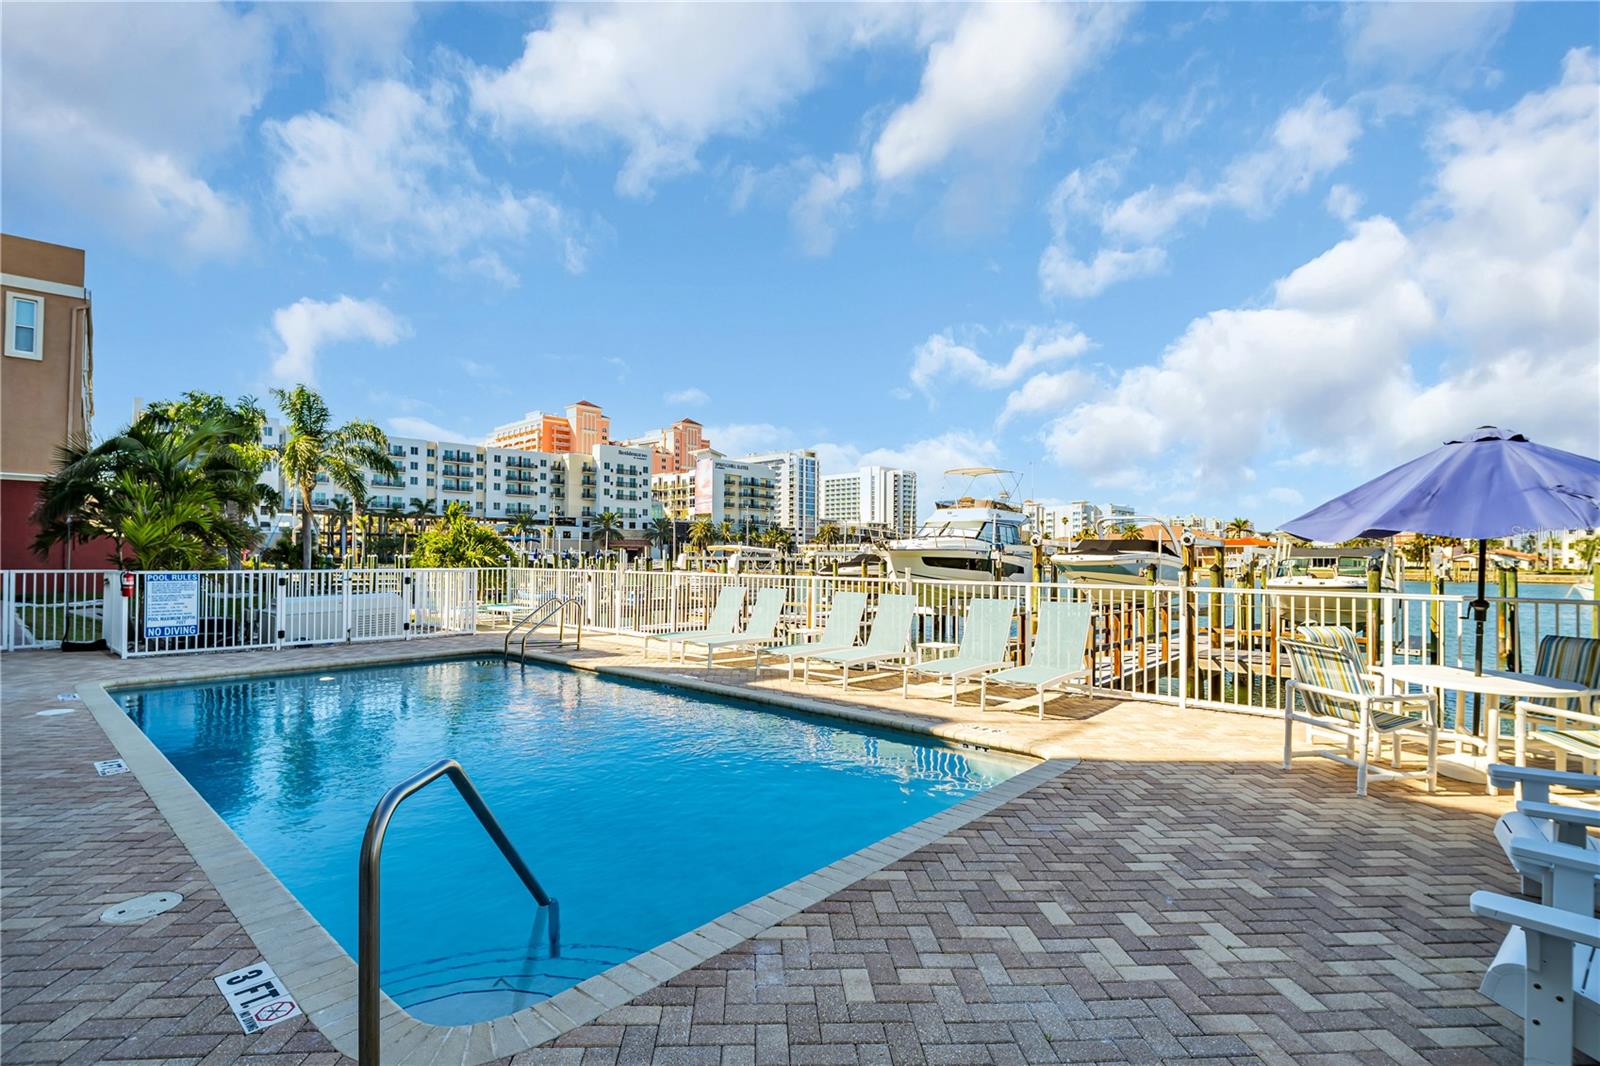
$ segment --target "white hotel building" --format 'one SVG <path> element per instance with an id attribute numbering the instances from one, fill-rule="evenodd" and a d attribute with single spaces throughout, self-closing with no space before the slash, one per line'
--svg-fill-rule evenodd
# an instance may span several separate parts
<path id="1" fill-rule="evenodd" d="M 870 465 L 851 474 L 829 475 L 821 477 L 822 521 L 831 522 L 848 529 L 874 527 L 886 530 L 894 537 L 909 537 L 915 533 L 917 510 L 917 480 L 914 471 Z"/>
<path id="2" fill-rule="evenodd" d="M 393 479 L 368 473 L 369 498 L 364 510 L 411 510 L 413 500 L 421 500 L 436 513 L 457 502 L 474 515 L 489 520 L 510 521 L 524 514 L 554 528 L 557 548 L 588 546 L 593 517 L 610 510 L 619 516 L 622 540 L 639 540 L 652 518 L 649 449 L 607 444 L 594 444 L 589 454 L 540 452 L 390 435 L 390 453 L 401 472 Z M 281 493 L 284 513 L 292 517 L 298 508 L 298 490 L 285 482 L 276 463 L 263 472 L 262 480 Z M 343 492 L 322 474 L 312 497 L 313 508 L 333 507 Z M 282 441 L 282 425 L 272 422 L 263 433 L 263 442 L 271 446 Z"/>
<path id="3" fill-rule="evenodd" d="M 742 463 L 768 467 L 775 476 L 775 509 L 773 520 L 777 525 L 790 531 L 799 542 L 810 541 L 815 535 L 819 520 L 819 469 L 815 452 L 810 450 L 790 450 L 743 456 Z"/>

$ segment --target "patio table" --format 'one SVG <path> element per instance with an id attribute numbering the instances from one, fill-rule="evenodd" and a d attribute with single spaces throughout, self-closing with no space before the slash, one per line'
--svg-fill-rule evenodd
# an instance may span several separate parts
<path id="1" fill-rule="evenodd" d="M 1516 700 L 1543 699 L 1582 704 L 1600 695 L 1600 689 L 1589 688 L 1579 683 L 1536 675 L 1486 669 L 1480 674 L 1464 667 L 1421 664 L 1395 664 L 1375 667 L 1374 671 L 1395 686 L 1409 685 L 1439 691 L 1441 708 L 1445 691 L 1486 696 L 1490 707 L 1485 735 L 1467 734 L 1461 729 L 1463 700 L 1458 697 L 1456 727 L 1457 752 L 1439 757 L 1439 772 L 1456 779 L 1484 783 L 1490 795 L 1498 790 L 1487 782 L 1487 766 L 1499 761 L 1500 733 L 1498 699 L 1504 697 Z M 1483 754 L 1471 755 L 1461 750 L 1463 744 L 1482 746 Z M 1520 733 L 1516 741 L 1518 766 L 1523 763 Z"/>

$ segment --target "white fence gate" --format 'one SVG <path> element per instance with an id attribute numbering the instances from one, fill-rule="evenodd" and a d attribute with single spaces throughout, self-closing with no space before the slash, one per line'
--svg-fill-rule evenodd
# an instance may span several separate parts
<path id="1" fill-rule="evenodd" d="M 6 570 L 0 578 L 0 617 L 5 627 L 0 639 L 0 650 L 7 651 L 59 647 L 63 641 L 90 643 L 100 638 L 104 588 L 107 581 L 115 581 L 118 571 L 84 570 Z"/>

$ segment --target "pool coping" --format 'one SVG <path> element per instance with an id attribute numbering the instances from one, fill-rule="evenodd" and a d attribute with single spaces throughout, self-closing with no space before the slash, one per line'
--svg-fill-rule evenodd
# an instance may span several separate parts
<path id="1" fill-rule="evenodd" d="M 1047 757 L 1013 777 L 524 1009 L 471 1025 L 441 1026 L 417 1020 L 386 995 L 382 995 L 382 1056 L 390 1063 L 477 1065 L 543 1045 L 785 921 L 795 915 L 1071 769 L 1079 760 Z M 78 694 L 158 809 L 315 1026 L 340 1053 L 356 1055 L 357 964 L 198 793 L 109 694 L 103 682 L 78 684 Z M 768 691 L 755 700 L 744 690 L 694 678 L 588 664 L 540 655 L 541 662 L 740 699 L 813 715 L 822 715 L 1040 758 L 1025 750 L 943 735 L 926 723 L 900 718 L 891 712 L 840 713 L 844 708 Z M 282 667 L 217 670 L 209 679 L 283 673 Z M 431 657 L 414 655 L 338 664 L 343 667 L 427 661 Z M 119 679 L 113 689 L 163 682 Z M 200 673 L 185 681 L 208 680 Z"/>

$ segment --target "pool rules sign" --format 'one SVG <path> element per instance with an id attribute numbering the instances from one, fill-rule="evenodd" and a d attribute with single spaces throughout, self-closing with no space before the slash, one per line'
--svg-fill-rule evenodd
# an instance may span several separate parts
<path id="1" fill-rule="evenodd" d="M 302 1015 L 299 1006 L 266 962 L 262 961 L 214 978 L 215 983 L 227 1000 L 230 1008 L 246 1034 L 252 1034 L 272 1025 Z"/>
<path id="2" fill-rule="evenodd" d="M 188 573 L 151 573 L 144 574 L 144 635 L 146 639 L 198 636 L 199 574 Z"/>

